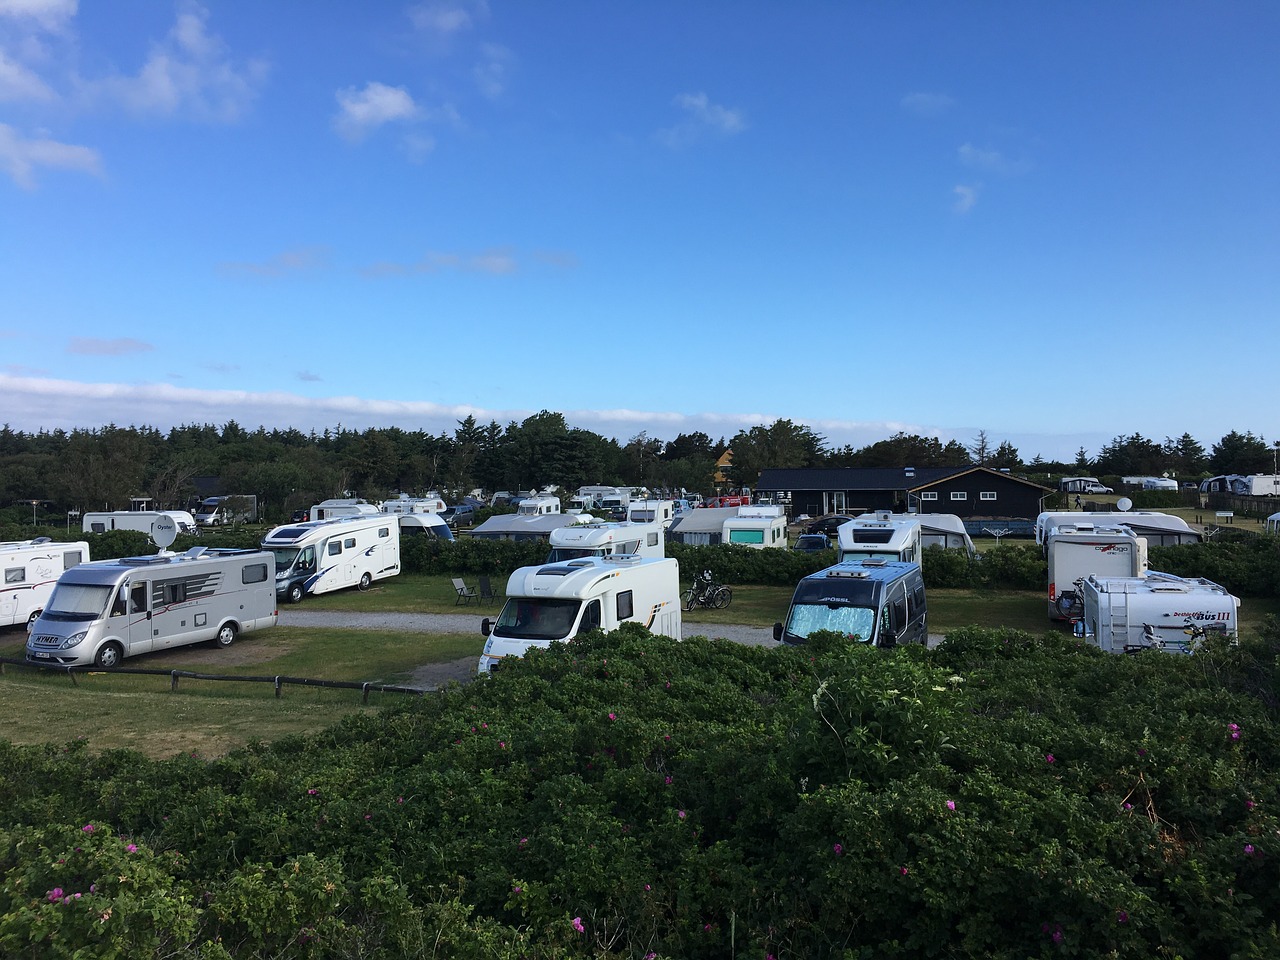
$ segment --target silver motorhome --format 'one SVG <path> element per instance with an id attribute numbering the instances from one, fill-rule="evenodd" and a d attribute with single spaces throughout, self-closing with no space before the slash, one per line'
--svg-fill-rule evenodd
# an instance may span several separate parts
<path id="1" fill-rule="evenodd" d="M 126 657 L 209 640 L 228 647 L 238 635 L 274 625 L 278 620 L 270 554 L 259 550 L 194 548 L 180 555 L 161 550 L 157 555 L 82 563 L 64 572 L 28 637 L 25 656 L 29 661 L 67 666 L 94 665 L 103 669 L 115 668 Z"/>
<path id="2" fill-rule="evenodd" d="M 39 537 L 32 540 L 0 543 L 0 569 L 3 573 L 3 590 L 0 594 L 0 627 L 23 624 L 29 627 L 36 619 L 51 594 L 58 579 L 64 571 L 90 560 L 89 545 L 84 541 L 71 543 L 53 542 L 49 537 Z"/>
<path id="3" fill-rule="evenodd" d="M 845 635 L 849 640 L 882 647 L 911 643 L 925 645 L 928 638 L 925 588 L 920 564 L 877 558 L 843 561 L 803 578 L 797 585 L 785 623 L 774 623 L 774 639 L 791 644 L 803 644 L 813 633 L 831 631 Z"/>

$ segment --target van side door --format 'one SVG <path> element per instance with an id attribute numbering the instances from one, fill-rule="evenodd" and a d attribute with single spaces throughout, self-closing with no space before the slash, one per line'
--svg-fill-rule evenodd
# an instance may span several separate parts
<path id="1" fill-rule="evenodd" d="M 150 580 L 131 579 L 128 583 L 127 606 L 128 631 L 127 636 L 122 637 L 129 645 L 128 656 L 151 651 L 153 647 L 155 631 L 151 596 L 152 584 Z"/>

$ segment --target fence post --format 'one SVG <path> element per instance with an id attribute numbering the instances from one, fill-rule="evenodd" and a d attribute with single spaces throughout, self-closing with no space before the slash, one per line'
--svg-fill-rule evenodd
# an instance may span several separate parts
<path id="1" fill-rule="evenodd" d="M 173 670 L 171 673 L 171 692 L 176 692 L 179 680 L 179 674 L 177 670 Z"/>
<path id="2" fill-rule="evenodd" d="M 282 687 L 281 678 L 277 676 L 274 678 L 275 694 L 276 700 L 281 698 Z"/>
<path id="3" fill-rule="evenodd" d="M 370 683 L 366 681 L 362 685 L 362 704 L 367 706 L 368 702 Z"/>

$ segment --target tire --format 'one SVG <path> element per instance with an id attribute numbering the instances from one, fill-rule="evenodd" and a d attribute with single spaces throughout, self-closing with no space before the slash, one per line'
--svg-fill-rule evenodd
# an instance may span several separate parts
<path id="1" fill-rule="evenodd" d="M 692 588 L 688 588 L 681 596 L 684 611 L 690 611 L 694 608 L 695 598 L 694 592 Z"/>
<path id="2" fill-rule="evenodd" d="M 362 592 L 369 590 L 372 582 L 372 578 L 370 573 L 366 572 L 361 575 L 358 585 L 358 589 Z"/>
<path id="3" fill-rule="evenodd" d="M 290 603 L 300 603 L 303 598 L 303 590 L 301 584 L 297 583 L 292 583 L 287 590 L 287 598 Z"/>
<path id="4" fill-rule="evenodd" d="M 33 629 L 36 620 L 40 617 L 41 610 L 35 610 L 30 615 L 26 623 L 26 630 L 29 634 Z"/>
<path id="5" fill-rule="evenodd" d="M 235 623 L 225 623 L 219 630 L 215 639 L 218 646 L 225 648 L 231 646 L 235 641 L 237 634 L 237 629 Z"/>
<path id="6" fill-rule="evenodd" d="M 1069 619 L 1074 615 L 1080 615 L 1083 611 L 1083 607 L 1082 598 L 1072 591 L 1068 591 L 1063 593 L 1056 601 L 1056 605 L 1059 613 L 1065 618 Z"/>
<path id="7" fill-rule="evenodd" d="M 104 670 L 112 670 L 119 666 L 123 658 L 123 648 L 117 643 L 113 641 L 105 644 L 97 651 L 94 661 L 96 668 Z"/>
<path id="8" fill-rule="evenodd" d="M 716 590 L 712 598 L 712 605 L 714 609 L 724 609 L 730 605 L 732 598 L 732 592 L 730 588 L 726 586 L 720 586 Z"/>

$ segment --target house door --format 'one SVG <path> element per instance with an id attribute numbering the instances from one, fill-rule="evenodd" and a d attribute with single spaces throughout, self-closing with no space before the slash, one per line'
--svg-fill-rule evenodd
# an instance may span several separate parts
<path id="1" fill-rule="evenodd" d="M 843 491 L 835 491 L 828 494 L 829 506 L 826 513 L 844 514 L 846 510 L 846 493 Z"/>

